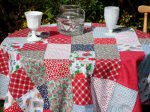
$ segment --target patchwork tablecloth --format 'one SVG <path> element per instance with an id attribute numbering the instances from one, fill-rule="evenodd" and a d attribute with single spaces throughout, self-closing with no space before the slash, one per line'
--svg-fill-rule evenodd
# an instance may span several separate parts
<path id="1" fill-rule="evenodd" d="M 51 25 L 41 26 L 38 31 L 41 32 L 50 32 L 50 36 L 38 42 L 27 42 L 27 36 L 30 31 L 29 29 L 24 29 L 9 35 L 2 43 L 0 47 L 0 98 L 5 100 L 5 112 L 70 112 L 141 112 L 141 103 L 139 95 L 138 82 L 137 65 L 142 61 L 145 56 L 144 48 L 148 54 L 150 49 L 150 47 L 143 47 L 145 46 L 144 42 L 140 43 L 138 37 L 142 39 L 149 39 L 150 36 L 138 31 L 135 32 L 132 28 L 128 30 L 120 32 L 117 32 L 115 37 L 104 35 L 108 30 L 104 24 L 90 23 L 85 23 L 85 31 L 83 35 L 75 36 L 68 36 L 60 34 L 56 25 Z"/>

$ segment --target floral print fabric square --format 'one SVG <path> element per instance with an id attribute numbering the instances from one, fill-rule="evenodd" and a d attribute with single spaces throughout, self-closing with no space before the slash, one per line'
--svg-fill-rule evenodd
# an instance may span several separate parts
<path id="1" fill-rule="evenodd" d="M 19 105 L 24 112 L 43 112 L 43 108 L 44 104 L 42 97 L 38 90 L 35 88 L 33 89 L 26 94 L 22 96 L 22 97 L 17 100 L 17 101 L 19 104 Z"/>
<path id="2" fill-rule="evenodd" d="M 44 103 L 44 110 L 50 109 L 50 102 L 48 98 L 48 88 L 46 84 L 44 84 L 42 85 L 37 87 L 37 88 L 39 91 L 43 99 Z"/>
<path id="3" fill-rule="evenodd" d="M 93 32 L 92 34 L 92 32 L 88 32 L 82 35 L 74 36 L 72 38 L 72 44 L 94 44 Z"/>
<path id="4" fill-rule="evenodd" d="M 120 57 L 120 55 L 118 51 L 117 45 L 112 45 L 108 44 L 110 45 L 104 44 L 97 44 L 94 46 L 96 58 L 100 59 L 104 59 L 102 58 L 107 59 L 119 59 Z"/>
<path id="5" fill-rule="evenodd" d="M 48 97 L 50 101 L 51 104 L 50 109 L 51 110 L 53 111 L 51 112 L 72 112 L 73 102 L 73 98 L 72 83 L 72 79 L 70 78 L 61 78 L 63 79 L 55 80 L 47 81 L 48 91 Z"/>

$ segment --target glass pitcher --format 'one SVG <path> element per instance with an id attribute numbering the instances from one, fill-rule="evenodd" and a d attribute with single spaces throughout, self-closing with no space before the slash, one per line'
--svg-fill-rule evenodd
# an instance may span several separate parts
<path id="1" fill-rule="evenodd" d="M 66 35 L 72 36 L 81 35 L 83 33 L 84 29 L 85 13 L 85 11 L 77 6 L 78 5 L 61 5 L 60 10 L 60 14 L 59 14 L 57 19 L 58 31 L 63 34 Z"/>

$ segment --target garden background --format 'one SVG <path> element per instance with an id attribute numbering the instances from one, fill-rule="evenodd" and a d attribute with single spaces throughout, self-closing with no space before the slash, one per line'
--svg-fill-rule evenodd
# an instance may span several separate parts
<path id="1" fill-rule="evenodd" d="M 0 0 L 0 41 L 2 41 L 8 34 L 20 29 L 27 27 L 26 20 L 24 14 L 25 11 L 34 10 L 38 10 L 43 12 L 44 14 L 42 20 L 42 24 L 52 23 L 56 23 L 56 19 L 59 12 L 59 6 L 62 4 L 73 4 L 78 5 L 85 10 L 86 14 L 86 22 L 96 22 L 103 23 L 104 21 L 104 7 L 107 6 L 113 5 L 121 7 L 120 8 L 120 17 L 118 23 L 119 24 L 130 27 L 134 27 L 138 29 L 142 29 L 143 23 L 143 14 L 138 13 L 137 9 L 139 5 L 145 4 L 146 5 L 150 5 L 150 0 Z"/>
<path id="2" fill-rule="evenodd" d="M 143 14 L 138 13 L 137 9 L 139 5 L 150 5 L 150 0 L 0 0 L 0 43 L 8 34 L 27 27 L 27 25 L 25 17 L 24 12 L 31 10 L 35 10 L 42 11 L 44 14 L 42 18 L 42 24 L 55 23 L 56 23 L 56 19 L 59 12 L 59 8 L 61 4 L 69 4 L 78 5 L 85 10 L 86 16 L 85 21 L 88 22 L 93 22 L 104 23 L 104 7 L 107 6 L 112 6 L 110 5 L 119 6 L 120 8 L 120 17 L 118 23 L 118 24 L 123 25 L 129 27 L 133 27 L 142 30 L 143 22 Z M 0 101 L 0 107 L 2 107 L 2 103 Z M 149 27 L 150 25 L 150 16 L 149 18 Z M 150 27 L 148 28 L 149 32 L 150 32 Z M 0 108 L 0 112 L 2 111 Z"/>

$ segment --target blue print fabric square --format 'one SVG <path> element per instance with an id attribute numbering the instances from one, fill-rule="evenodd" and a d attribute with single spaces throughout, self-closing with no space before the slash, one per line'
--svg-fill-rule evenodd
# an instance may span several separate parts
<path id="1" fill-rule="evenodd" d="M 43 85 L 37 87 L 37 88 L 41 94 L 42 98 L 43 96 L 44 104 L 44 109 L 49 109 L 50 107 L 50 102 L 48 98 L 48 94 L 47 87 L 44 83 Z"/>
<path id="2" fill-rule="evenodd" d="M 150 52 L 150 45 L 146 44 L 144 45 L 142 45 L 142 47 L 146 54 L 149 54 Z"/>
<path id="3" fill-rule="evenodd" d="M 92 44 L 85 45 L 81 44 L 75 44 L 71 45 L 71 49 L 72 53 L 74 51 L 94 51 L 94 45 Z"/>

